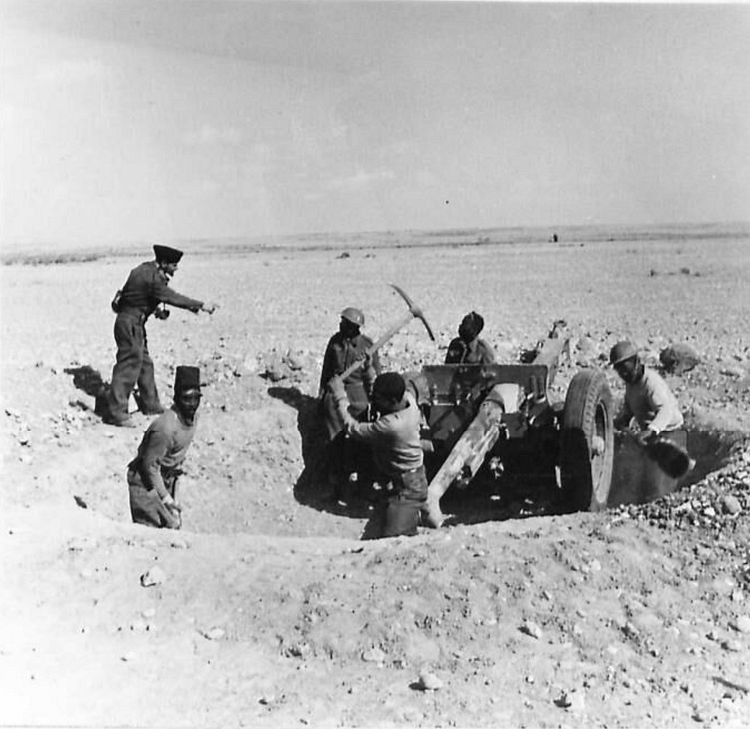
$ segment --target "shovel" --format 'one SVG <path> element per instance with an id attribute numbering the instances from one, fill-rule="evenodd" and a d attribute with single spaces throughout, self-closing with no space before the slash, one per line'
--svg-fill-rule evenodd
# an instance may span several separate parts
<path id="1" fill-rule="evenodd" d="M 663 472 L 672 478 L 679 479 L 686 475 L 694 467 L 695 462 L 684 448 L 664 437 L 656 435 L 641 446 L 645 449 L 647 456 L 659 466 Z M 641 442 L 634 438 L 639 444 Z"/>

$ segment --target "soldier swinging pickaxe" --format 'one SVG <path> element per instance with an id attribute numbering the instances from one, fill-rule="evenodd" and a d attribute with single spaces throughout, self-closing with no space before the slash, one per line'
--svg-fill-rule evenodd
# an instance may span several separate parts
<path id="1" fill-rule="evenodd" d="M 400 287 L 390 282 L 391 287 L 403 298 L 407 305 L 410 313 L 393 325 L 375 342 L 366 350 L 366 358 L 358 360 L 351 365 L 338 376 L 344 381 L 350 374 L 363 365 L 366 360 L 395 334 L 409 323 L 416 318 L 420 319 L 424 325 L 432 341 L 435 341 L 435 337 L 431 328 L 422 311 Z"/>

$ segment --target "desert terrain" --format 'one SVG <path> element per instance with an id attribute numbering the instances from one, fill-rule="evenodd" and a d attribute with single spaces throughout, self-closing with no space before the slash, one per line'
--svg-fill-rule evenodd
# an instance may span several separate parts
<path id="1" fill-rule="evenodd" d="M 148 322 L 149 344 L 163 401 L 168 404 L 175 366 L 197 363 L 207 384 L 182 486 L 183 530 L 153 530 L 130 524 L 125 470 L 150 419 L 135 413 L 136 430 L 106 426 L 93 413 L 92 385 L 110 377 L 115 351 L 109 302 L 133 266 L 152 257 L 148 244 L 97 254 L 46 252 L 6 257 L 0 272 L 0 323 L 2 419 L 0 726 L 133 727 L 745 727 L 750 716 L 750 356 L 746 322 L 750 305 L 750 226 L 640 230 L 561 229 L 555 243 L 546 232 L 520 230 L 309 237 L 262 245 L 190 243 L 172 286 L 181 293 L 220 303 L 213 317 L 173 309 L 170 320 Z M 406 312 L 388 282 L 400 284 L 422 308 L 439 339 L 433 344 L 417 321 L 402 329 L 380 352 L 385 368 L 401 372 L 440 362 L 462 316 L 472 309 L 485 315 L 485 337 L 509 363 L 564 318 L 574 343 L 556 378 L 553 394 L 563 400 L 568 382 L 581 367 L 603 367 L 617 400 L 624 390 L 605 360 L 614 341 L 632 337 L 653 367 L 667 344 L 690 344 L 702 361 L 692 371 L 666 375 L 683 408 L 696 467 L 677 492 L 647 504 L 623 504 L 598 514 L 560 514 L 512 494 L 467 494 L 452 503 L 452 524 L 408 538 L 362 541 L 369 514 L 367 502 L 331 503 L 322 492 L 316 400 L 323 351 L 345 305 L 362 308 L 373 340 Z"/>

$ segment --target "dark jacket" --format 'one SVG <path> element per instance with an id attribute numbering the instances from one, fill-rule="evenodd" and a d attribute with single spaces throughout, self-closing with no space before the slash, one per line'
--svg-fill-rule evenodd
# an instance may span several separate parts
<path id="1" fill-rule="evenodd" d="M 495 356 L 492 347 L 483 340 L 478 338 L 467 344 L 460 337 L 456 337 L 451 342 L 447 351 L 445 364 L 493 364 L 495 361 Z"/>
<path id="2" fill-rule="evenodd" d="M 365 360 L 364 364 L 349 375 L 344 382 L 347 391 L 363 388 L 368 394 L 376 377 L 380 372 L 380 365 L 377 352 L 371 356 L 367 355 L 367 350 L 373 343 L 371 339 L 362 333 L 351 339 L 344 337 L 339 331 L 330 338 L 325 352 L 320 383 L 320 396 L 324 394 L 326 384 L 335 375 L 339 375 L 357 360 Z"/>
<path id="3" fill-rule="evenodd" d="M 131 271 L 121 293 L 118 306 L 117 312 L 141 315 L 146 319 L 154 312 L 158 304 L 162 303 L 196 312 L 201 309 L 203 302 L 180 294 L 169 287 L 167 274 L 160 270 L 155 261 L 149 261 L 141 264 Z"/>

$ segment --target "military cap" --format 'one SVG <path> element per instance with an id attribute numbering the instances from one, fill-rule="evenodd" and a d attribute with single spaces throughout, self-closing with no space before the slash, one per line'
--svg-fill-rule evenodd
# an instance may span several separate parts
<path id="1" fill-rule="evenodd" d="M 178 263 L 183 256 L 183 252 L 177 249 L 167 246 L 157 244 L 153 246 L 154 253 L 157 260 L 165 263 L 174 264 Z"/>
<path id="2" fill-rule="evenodd" d="M 399 373 L 391 372 L 387 372 L 377 376 L 373 384 L 373 394 L 392 401 L 400 401 L 404 396 L 406 385 L 404 378 Z"/>
<path id="3" fill-rule="evenodd" d="M 472 311 L 464 317 L 462 321 L 462 325 L 469 326 L 476 336 L 484 329 L 484 319 L 481 315 L 474 311 Z"/>
<path id="4" fill-rule="evenodd" d="M 179 392 L 191 389 L 201 389 L 200 375 L 200 371 L 198 367 L 192 366 L 177 366 L 175 374 L 174 391 Z"/>
<path id="5" fill-rule="evenodd" d="M 341 317 L 346 320 L 358 326 L 363 326 L 365 320 L 364 315 L 361 310 L 357 309 L 353 307 L 346 307 L 341 313 Z"/>

